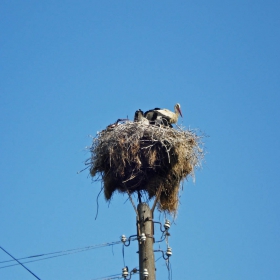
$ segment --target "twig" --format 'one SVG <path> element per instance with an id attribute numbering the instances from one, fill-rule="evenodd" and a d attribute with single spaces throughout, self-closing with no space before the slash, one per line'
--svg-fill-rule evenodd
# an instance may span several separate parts
<path id="1" fill-rule="evenodd" d="M 152 214 L 153 213 L 156 205 L 158 201 L 160 195 L 163 185 L 161 185 L 156 194 L 156 196 L 155 200 L 151 209 Z"/>
<path id="2" fill-rule="evenodd" d="M 137 218 L 138 221 L 139 219 L 138 212 L 136 207 L 132 199 L 130 192 L 129 192 L 127 188 L 126 191 L 129 197 L 131 203 L 135 211 Z"/>
<path id="3" fill-rule="evenodd" d="M 124 181 L 121 182 L 124 183 L 125 183 L 135 178 L 137 176 L 135 175 L 132 176 L 128 179 Z"/>
<path id="4" fill-rule="evenodd" d="M 99 205 L 98 200 L 99 196 L 104 188 L 105 187 L 102 187 L 98 195 L 96 200 L 97 202 L 97 210 L 95 218 L 96 221 L 98 215 Z"/>

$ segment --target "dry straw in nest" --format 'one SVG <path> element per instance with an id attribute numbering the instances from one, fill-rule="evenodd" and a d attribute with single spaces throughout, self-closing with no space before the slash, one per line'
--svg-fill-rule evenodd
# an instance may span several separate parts
<path id="1" fill-rule="evenodd" d="M 160 189 L 158 204 L 158 209 L 171 213 L 176 214 L 179 200 L 178 196 L 180 187 L 180 182 L 189 175 L 194 176 L 194 169 L 199 166 L 204 155 L 202 148 L 201 137 L 189 130 L 184 130 L 181 126 L 177 129 L 152 125 L 147 125 L 140 122 L 128 122 L 113 127 L 109 126 L 104 130 L 98 133 L 93 142 L 90 148 L 91 156 L 89 163 L 91 176 L 101 175 L 104 185 L 104 192 L 106 200 L 110 199 L 115 191 L 132 193 L 136 191 L 146 191 L 151 200 Z"/>

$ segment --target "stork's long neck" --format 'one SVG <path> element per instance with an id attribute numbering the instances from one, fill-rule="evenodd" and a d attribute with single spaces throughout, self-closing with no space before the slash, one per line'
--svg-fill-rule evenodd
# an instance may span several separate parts
<path id="1" fill-rule="evenodd" d="M 175 105 L 175 112 L 177 119 L 179 116 L 179 111 Z"/>
<path id="2" fill-rule="evenodd" d="M 169 119 L 170 123 L 177 123 L 179 115 L 179 113 L 176 107 L 175 108 L 175 112 L 171 114 L 170 115 L 170 121 Z"/>

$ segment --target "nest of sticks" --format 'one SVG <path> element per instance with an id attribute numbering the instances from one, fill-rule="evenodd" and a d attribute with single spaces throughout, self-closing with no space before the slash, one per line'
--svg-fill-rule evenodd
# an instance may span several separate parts
<path id="1" fill-rule="evenodd" d="M 195 131 L 185 130 L 177 125 L 178 129 L 153 125 L 149 125 L 139 122 L 128 122 L 110 127 L 100 132 L 93 138 L 93 142 L 90 148 L 91 156 L 87 163 L 90 167 L 90 173 L 92 177 L 100 175 L 103 182 L 105 199 L 109 201 L 115 191 L 131 194 L 135 192 L 147 192 L 149 199 L 158 196 L 157 209 L 176 215 L 178 206 L 179 198 L 180 183 L 190 175 L 194 177 L 194 168 L 199 167 L 204 156 L 202 145 L 201 136 L 196 135 Z"/>

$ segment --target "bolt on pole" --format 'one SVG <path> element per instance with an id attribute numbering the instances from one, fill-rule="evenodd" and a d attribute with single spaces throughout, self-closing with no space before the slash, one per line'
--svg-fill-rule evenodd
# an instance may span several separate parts
<path id="1" fill-rule="evenodd" d="M 154 234 L 153 223 L 153 215 L 151 210 L 148 205 L 149 204 L 144 203 L 140 203 L 137 208 L 139 220 L 137 222 L 137 232 L 139 244 L 139 270 L 140 280 L 156 280 L 155 269 L 155 263 L 153 247 L 154 239 L 153 232 Z"/>

